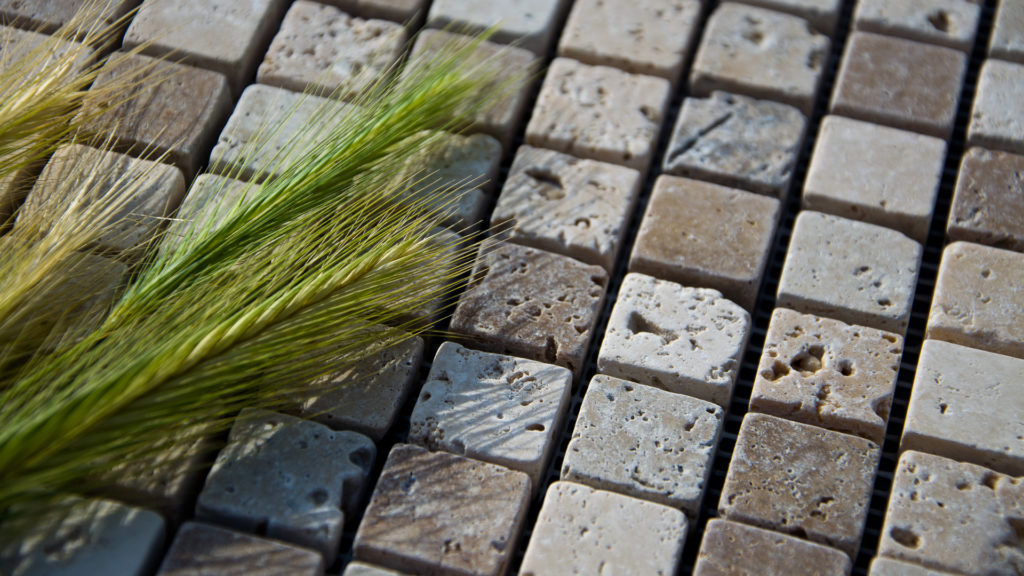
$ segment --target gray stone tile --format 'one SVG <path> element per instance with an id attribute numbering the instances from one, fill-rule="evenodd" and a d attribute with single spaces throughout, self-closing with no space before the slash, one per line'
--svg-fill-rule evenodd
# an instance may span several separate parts
<path id="1" fill-rule="evenodd" d="M 980 72 L 967 138 L 969 145 L 1007 151 L 1018 154 L 1024 154 L 1024 101 L 1019 97 L 1024 90 L 1024 64 L 1010 63 L 992 59 L 985 62 Z"/>
<path id="2" fill-rule="evenodd" d="M 978 148 L 971 148 L 964 154 L 949 215 L 947 237 L 954 241 L 967 241 L 1020 252 L 1024 252 L 1024 178 L 1024 156 Z"/>
<path id="3" fill-rule="evenodd" d="M 323 574 L 324 562 L 321 556 L 313 551 L 272 540 L 261 538 L 198 522 L 188 522 L 180 528 L 156 576 L 200 576 L 216 574 L 220 576 L 319 576 Z"/>

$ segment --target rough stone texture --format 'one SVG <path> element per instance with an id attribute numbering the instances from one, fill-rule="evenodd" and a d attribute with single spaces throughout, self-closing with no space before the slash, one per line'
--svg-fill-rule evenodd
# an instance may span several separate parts
<path id="1" fill-rule="evenodd" d="M 839 14 L 842 0 L 737 0 L 743 3 L 761 7 L 798 16 L 808 21 L 816 28 L 823 33 L 832 36 Z"/>
<path id="2" fill-rule="evenodd" d="M 333 5 L 350 14 L 364 18 L 373 18 L 391 20 L 412 26 L 422 21 L 427 4 L 427 0 L 324 0 L 324 3 Z"/>
<path id="3" fill-rule="evenodd" d="M 829 52 L 830 39 L 809 26 L 802 18 L 757 7 L 723 2 L 708 19 L 702 42 L 694 60 L 690 74 L 690 90 L 694 96 L 706 96 L 718 90 L 781 102 L 797 107 L 807 115 L 811 112 Z"/>
<path id="4" fill-rule="evenodd" d="M 165 528 L 163 519 L 156 513 L 143 509 L 127 507 L 112 501 L 93 500 L 76 503 L 66 516 L 59 513 L 36 518 L 35 523 L 20 540 L 10 540 L 0 543 L 0 573 L 21 576 L 91 576 L 101 574 L 115 574 L 129 576 L 145 576 L 152 573 L 160 559 L 164 544 Z"/>
<path id="5" fill-rule="evenodd" d="M 494 249 L 484 248 L 473 270 L 469 287 L 463 294 L 451 319 L 451 329 L 474 339 L 474 346 L 487 350 L 560 365 L 577 373 L 583 366 L 583 361 L 604 296 L 608 278 L 606 273 L 601 267 L 581 263 L 570 258 L 526 247 L 507 244 Z"/>
<path id="6" fill-rule="evenodd" d="M 303 400 L 301 404 L 302 416 L 338 430 L 352 430 L 366 435 L 379 442 L 391 428 L 417 377 L 423 354 L 424 342 L 420 337 L 413 337 L 371 356 L 359 364 L 343 371 L 332 373 L 316 383 L 317 387 L 326 386 L 326 391 Z"/>
<path id="7" fill-rule="evenodd" d="M 931 569 L 914 564 L 879 556 L 874 558 L 870 565 L 870 570 L 868 576 L 954 576 L 950 573 Z"/>
<path id="8" fill-rule="evenodd" d="M 989 57 L 1024 63 L 1024 4 L 1017 2 L 1007 1 L 1001 3 L 997 6 L 994 26 L 991 35 L 989 50 Z"/>
<path id="9" fill-rule="evenodd" d="M 957 241 L 945 248 L 938 275 L 926 331 L 926 337 L 1016 357 L 1024 359 L 1024 324 L 1021 320 L 1021 312 L 1024 308 L 1024 254 Z"/>
<path id="10" fill-rule="evenodd" d="M 319 576 L 323 573 L 324 562 L 320 555 L 312 551 L 272 540 L 257 537 L 198 522 L 188 522 L 180 528 L 156 576 L 203 576 L 216 574 L 222 576 Z"/>
<path id="11" fill-rule="evenodd" d="M 1024 64 L 1004 62 L 990 59 L 982 66 L 968 132 L 968 145 L 1003 150 L 1024 155 L 1024 101 L 1019 97 L 1024 91 Z"/>
<path id="12" fill-rule="evenodd" d="M 719 503 L 719 514 L 725 518 L 781 532 L 799 535 L 813 541 L 840 549 L 852 558 L 856 556 L 862 536 L 880 455 L 879 446 L 865 439 L 757 413 L 747 413 L 742 423 Z"/>
<path id="13" fill-rule="evenodd" d="M 541 56 L 545 55 L 553 39 L 557 34 L 557 28 L 566 7 L 566 0 L 504 0 L 498 3 L 491 0 L 433 0 L 426 25 L 432 28 L 453 28 L 469 33 L 479 33 L 494 27 L 492 41 L 502 43 L 514 43 Z"/>
<path id="14" fill-rule="evenodd" d="M 937 138 L 831 115 L 825 118 L 817 140 L 803 191 L 802 208 L 870 222 L 898 230 L 922 243 L 926 241 L 942 174 L 946 152 L 946 142 Z"/>
<path id="15" fill-rule="evenodd" d="M 114 58 L 123 58 L 105 66 L 92 88 L 109 91 L 103 94 L 103 101 L 90 100 L 86 102 L 84 114 L 92 116 L 85 124 L 87 129 L 103 134 L 112 127 L 118 149 L 133 155 L 167 155 L 166 162 L 174 164 L 182 170 L 187 181 L 204 164 L 217 133 L 230 113 L 233 103 L 226 78 L 220 73 L 159 60 L 143 55 L 122 55 Z M 128 77 L 140 75 L 140 70 L 147 70 L 143 76 L 160 79 L 158 83 L 133 83 L 127 93 L 110 94 L 109 89 Z M 110 98 L 120 99 L 111 107 Z"/>
<path id="16" fill-rule="evenodd" d="M 55 152 L 34 185 L 19 213 L 14 230 L 18 231 L 18 227 L 48 229 L 47 222 L 38 220 L 56 211 L 65 209 L 73 200 L 70 195 L 71 190 L 86 190 L 89 195 L 109 195 L 112 187 L 130 194 L 121 206 L 107 220 L 108 229 L 96 238 L 97 249 L 116 253 L 127 258 L 140 257 L 146 246 L 156 238 L 166 220 L 177 208 L 185 193 L 185 181 L 179 169 L 159 163 L 135 159 L 121 154 L 103 151 L 75 144 L 62 147 Z"/>
<path id="17" fill-rule="evenodd" d="M 474 118 L 473 130 L 490 134 L 501 142 L 505 150 L 511 150 L 520 127 L 530 91 L 534 83 L 525 81 L 518 90 L 509 91 L 508 95 L 492 104 Z M 499 69 L 522 71 L 527 76 L 534 74 L 539 65 L 538 57 L 524 48 L 503 46 L 489 42 L 480 42 L 475 49 L 474 56 L 478 62 L 490 62 Z M 424 29 L 417 35 L 412 54 L 413 61 L 417 58 L 443 57 L 450 54 L 454 46 L 465 45 L 466 37 L 442 31 Z M 506 91 L 506 87 L 496 87 Z"/>
<path id="18" fill-rule="evenodd" d="M 82 6 L 82 2 L 75 0 L 0 0 L 0 21 L 26 29 L 42 33 L 52 33 L 67 23 Z M 102 25 L 110 25 L 123 16 L 136 4 L 138 0 L 113 0 L 94 4 L 99 10 L 99 17 L 102 21 Z"/>
<path id="19" fill-rule="evenodd" d="M 641 273 L 691 286 L 707 287 L 719 290 L 724 296 L 749 310 L 753 308 L 773 239 L 780 206 L 776 199 L 698 181 L 662 175 L 656 182 L 635 242 L 628 271 Z"/>
<path id="20" fill-rule="evenodd" d="M 917 450 L 977 464 L 1008 474 L 1024 475 L 1024 424 L 1019 417 L 1024 411 L 1024 360 L 935 340 L 925 340 L 916 373 L 900 446 L 901 450 Z"/>
<path id="21" fill-rule="evenodd" d="M 911 40 L 942 45 L 957 49 L 969 54 L 973 46 L 981 12 L 981 3 L 976 0 L 902 0 L 898 2 L 887 0 L 859 0 L 853 19 L 854 29 L 886 35 L 901 37 Z"/>
<path id="22" fill-rule="evenodd" d="M 772 315 L 750 400 L 751 410 L 864 437 L 879 444 L 883 442 L 903 349 L 903 338 L 896 334 L 801 313 L 777 307 Z"/>
<path id="23" fill-rule="evenodd" d="M 280 539 L 318 550 L 329 565 L 333 562 L 339 546 L 345 513 L 354 513 L 377 450 L 368 438 L 353 432 L 334 432 L 321 425 L 292 417 L 259 410 L 244 410 L 232 427 L 227 446 L 219 453 L 197 502 L 196 516 L 248 532 L 260 532 L 271 538 Z"/>
<path id="24" fill-rule="evenodd" d="M 948 239 L 967 241 L 1024 252 L 1024 156 L 972 147 L 964 155 L 950 212 L 947 233 Z"/>
<path id="25" fill-rule="evenodd" d="M 908 324 L 922 249 L 918 243 L 898 232 L 874 225 L 810 211 L 801 211 L 797 217 L 779 284 L 776 305 L 807 313 L 830 317 L 845 322 L 903 334 Z"/>
<path id="26" fill-rule="evenodd" d="M 708 99 L 686 98 L 673 132 L 664 163 L 664 172 L 690 177 L 779 197 L 786 196 L 803 141 L 806 119 L 798 110 L 789 106 L 715 91 Z"/>
<path id="27" fill-rule="evenodd" d="M 409 441 L 432 450 L 443 450 L 526 472 L 535 486 L 539 486 L 554 448 L 571 389 L 572 373 L 565 368 L 509 356 L 471 350 L 451 342 L 444 342 L 438 350 L 411 417 Z"/>
<path id="28" fill-rule="evenodd" d="M 724 411 L 712 403 L 603 375 L 595 375 L 590 383 L 563 461 L 560 478 L 678 508 L 695 518 L 699 511 L 724 419 Z"/>
<path id="29" fill-rule="evenodd" d="M 194 179 L 173 220 L 169 223 L 161 241 L 161 251 L 167 251 L 176 247 L 188 238 L 196 238 L 192 235 L 196 223 L 218 225 L 228 216 L 233 208 L 244 202 L 245 198 L 257 190 L 257 185 L 220 176 L 208 174 L 201 174 Z"/>
<path id="30" fill-rule="evenodd" d="M 233 92 L 237 95 L 253 73 L 260 57 L 277 28 L 286 5 L 285 0 L 249 0 L 242 2 L 235 0 L 146 0 L 135 15 L 124 37 L 124 47 L 129 48 L 144 45 L 143 51 L 153 56 L 163 56 L 195 66 L 220 72 L 226 76 Z"/>
<path id="31" fill-rule="evenodd" d="M 298 92 L 309 91 L 325 96 L 329 95 L 347 99 L 355 97 L 372 81 L 380 77 L 400 57 L 406 38 L 405 28 L 399 24 L 382 20 L 367 20 L 351 16 L 335 7 L 305 0 L 297 0 L 289 9 L 257 72 L 257 80 L 261 83 L 277 86 Z"/>
<path id="32" fill-rule="evenodd" d="M 412 576 L 407 573 L 392 570 L 375 566 L 361 562 L 349 562 L 341 576 Z"/>
<path id="33" fill-rule="evenodd" d="M 838 551 L 822 545 L 779 533 L 720 519 L 714 518 L 708 521 L 692 576 L 756 576 L 766 574 L 801 576 L 847 576 L 851 569 L 850 558 Z"/>
<path id="34" fill-rule="evenodd" d="M 660 76 L 675 84 L 680 78 L 698 33 L 696 28 L 700 21 L 701 3 L 697 0 L 578 0 L 573 5 L 559 43 L 558 54 L 587 64 L 617 67 L 632 73 Z"/>
<path id="35" fill-rule="evenodd" d="M 670 83 L 662 78 L 632 74 L 604 66 L 590 66 L 565 58 L 556 58 L 549 68 L 526 132 L 526 141 L 529 145 L 552 149 L 585 158 L 624 165 L 644 172 L 649 165 L 668 103 Z"/>
<path id="36" fill-rule="evenodd" d="M 629 574 L 636 576 L 670 576 L 676 573 L 686 536 L 687 520 L 683 513 L 672 508 L 567 482 L 556 482 L 549 487 L 520 570 L 521 576 L 560 575 Z"/>
<path id="37" fill-rule="evenodd" d="M 418 447 L 399 444 L 392 449 L 355 538 L 354 559 L 406 572 L 445 575 L 502 575 L 516 548 L 516 542 L 526 515 L 530 490 L 530 479 L 523 473 L 445 453 L 432 453 Z"/>
<path id="38" fill-rule="evenodd" d="M 902 453 L 895 473 L 878 549 L 879 555 L 914 563 L 933 569 L 968 575 L 1014 575 L 1024 570 L 1024 547 L 1020 539 L 1020 527 L 1024 519 L 1024 495 L 1020 479 L 1002 475 L 979 466 L 913 451 Z"/>
<path id="39" fill-rule="evenodd" d="M 750 332 L 750 315 L 739 306 L 726 299 L 716 290 L 687 287 L 641 274 L 631 273 L 623 280 L 597 360 L 598 371 L 614 376 L 637 381 L 673 392 L 692 396 L 728 407 L 744 349 Z"/>
<path id="40" fill-rule="evenodd" d="M 962 81 L 966 70 L 967 58 L 965 54 L 953 49 L 863 32 L 852 32 L 844 53 L 831 103 L 831 113 L 948 139 L 951 135 Z"/>
<path id="41" fill-rule="evenodd" d="M 592 160 L 583 160 L 560 153 L 527 146 L 520 146 L 491 218 L 491 226 L 504 231 L 513 242 L 566 255 L 586 263 L 600 265 L 610 272 L 615 263 L 639 193 L 640 175 L 636 170 Z"/>

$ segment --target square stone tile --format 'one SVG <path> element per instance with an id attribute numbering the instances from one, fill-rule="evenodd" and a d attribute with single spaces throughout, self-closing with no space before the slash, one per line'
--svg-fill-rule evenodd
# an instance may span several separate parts
<path id="1" fill-rule="evenodd" d="M 500 141 L 505 150 L 511 150 L 520 127 L 530 91 L 533 83 L 526 81 L 516 90 L 510 90 L 506 87 L 495 87 L 508 91 L 506 96 L 492 104 L 474 118 L 472 130 L 492 135 Z M 503 46 L 490 42 L 480 42 L 476 48 L 473 57 L 478 58 L 480 62 L 489 61 L 503 69 L 521 71 L 526 75 L 533 75 L 540 63 L 539 58 L 528 50 L 517 47 Z M 414 62 L 416 58 L 432 58 L 443 57 L 451 52 L 453 46 L 457 46 L 471 40 L 466 37 L 444 31 L 424 29 L 417 34 L 411 57 Z"/>
<path id="2" fill-rule="evenodd" d="M 215 573 L 222 576 L 319 576 L 323 573 L 324 561 L 316 552 L 281 542 L 257 537 L 198 522 L 188 522 L 179 529 L 156 576 L 196 576 Z"/>
<path id="3" fill-rule="evenodd" d="M 914 563 L 933 569 L 968 575 L 1010 574 L 1019 573 L 1024 557 L 1019 538 L 1021 524 L 1024 520 L 1024 495 L 1020 479 L 1002 475 L 976 465 L 908 450 L 901 455 L 895 474 L 878 548 L 879 555 Z"/>
<path id="4" fill-rule="evenodd" d="M 379 78 L 399 59 L 406 40 L 406 32 L 402 25 L 392 22 L 354 17 L 334 7 L 306 0 L 297 0 L 289 9 L 257 72 L 257 79 L 260 83 L 272 85 L 299 92 L 307 91 L 324 96 L 333 96 L 345 99 L 356 98 L 370 83 Z"/>
<path id="5" fill-rule="evenodd" d="M 918 565 L 889 558 L 878 556 L 873 559 L 870 565 L 868 576 L 954 576 L 948 572 L 935 570 Z"/>
<path id="6" fill-rule="evenodd" d="M 693 178 L 782 198 L 787 194 L 803 141 L 806 119 L 797 109 L 786 105 L 715 91 L 708 99 L 687 98 L 684 102 L 667 150 L 663 166 L 664 172 Z"/>
<path id="7" fill-rule="evenodd" d="M 628 72 L 663 77 L 675 85 L 680 78 L 698 34 L 697 26 L 700 22 L 702 8 L 700 0 L 578 0 L 573 5 L 558 46 L 558 55 L 592 65 L 602 65 L 620 68 Z"/>
<path id="8" fill-rule="evenodd" d="M 384 19 L 402 23 L 414 27 L 423 21 L 428 4 L 428 0 L 324 0 L 324 3 L 335 6 L 349 14 L 363 18 Z"/>
<path id="9" fill-rule="evenodd" d="M 808 21 L 822 33 L 831 36 L 836 26 L 841 6 L 842 0 L 736 0 L 740 2 L 798 16 Z"/>
<path id="10" fill-rule="evenodd" d="M 847 576 L 851 569 L 850 557 L 832 548 L 783 534 L 713 517 L 708 522 L 701 544 L 693 574 L 695 576 L 726 576 L 733 575 L 782 574 L 793 576 Z"/>
<path id="11" fill-rule="evenodd" d="M 942 174 L 946 152 L 946 143 L 942 139 L 832 115 L 824 118 L 803 189 L 802 208 L 870 222 L 898 230 L 922 243 L 926 241 Z"/>
<path id="12" fill-rule="evenodd" d="M 962 82 L 966 69 L 967 57 L 962 51 L 859 31 L 851 34 L 846 46 L 831 102 L 831 113 L 947 139 L 951 136 Z"/>
<path id="13" fill-rule="evenodd" d="M 982 7 L 976 0 L 905 0 L 898 2 L 883 0 L 859 0 L 853 19 L 853 27 L 858 30 L 946 46 L 957 49 L 969 54 L 973 47 Z"/>
<path id="14" fill-rule="evenodd" d="M 922 251 L 921 245 L 900 233 L 886 228 L 811 211 L 801 211 L 797 217 L 778 287 L 776 305 L 845 322 L 903 334 L 909 321 Z"/>
<path id="15" fill-rule="evenodd" d="M 935 340 L 926 340 L 922 347 L 900 445 L 900 450 L 915 450 L 973 463 L 1008 474 L 1024 475 L 1024 424 L 1018 416 L 1024 412 L 1024 360 Z"/>
<path id="16" fill-rule="evenodd" d="M 668 81 L 662 78 L 632 74 L 604 66 L 590 66 L 565 58 L 556 58 L 549 68 L 531 118 L 526 130 L 526 141 L 528 145 L 551 149 L 584 158 L 624 165 L 644 172 L 651 161 L 662 121 L 667 110 L 670 88 Z"/>
<path id="17" fill-rule="evenodd" d="M 412 576 L 405 572 L 401 572 L 388 569 L 361 562 L 355 561 L 347 564 L 342 576 Z"/>
<path id="18" fill-rule="evenodd" d="M 713 12 L 706 25 L 706 31 L 693 63 L 690 75 L 690 90 L 694 96 L 706 96 L 715 91 L 723 91 L 780 102 L 796 107 L 807 114 L 811 112 L 829 52 L 829 38 L 810 27 L 802 18 L 753 6 L 727 2 L 722 4 Z"/>
<path id="19" fill-rule="evenodd" d="M 504 0 L 500 2 L 489 0 L 434 0 L 431 5 L 426 26 L 433 28 L 451 28 L 469 33 L 480 33 L 494 27 L 492 41 L 502 43 L 514 43 L 541 56 L 545 55 L 552 41 L 557 36 L 560 20 L 567 6 L 565 0 Z"/>
<path id="20" fill-rule="evenodd" d="M 501 467 L 441 452 L 433 453 L 418 447 L 400 444 L 393 448 L 388 458 L 355 538 L 354 559 L 410 573 L 496 575 L 504 574 L 516 547 L 516 542 L 526 515 L 531 483 L 526 474 Z"/>
<path id="21" fill-rule="evenodd" d="M 615 263 L 639 193 L 640 175 L 637 170 L 591 160 L 580 159 L 561 153 L 521 145 L 516 155 L 491 218 L 491 226 L 505 232 L 511 241 L 528 246 L 566 255 L 586 263 L 600 265 L 610 272 Z"/>
<path id="22" fill-rule="evenodd" d="M 750 314 L 738 305 L 722 297 L 721 293 L 713 289 L 687 287 L 641 274 L 629 273 L 624 279 L 608 321 L 608 326 L 597 360 L 598 368 L 602 373 L 651 385 L 676 393 L 685 394 L 728 407 L 740 362 L 750 331 Z"/>
<path id="23" fill-rule="evenodd" d="M 968 133 L 968 145 L 1002 150 L 1024 155 L 1024 102 L 1019 95 L 1024 92 L 1024 64 L 1010 63 L 992 59 L 985 62 L 981 70 Z"/>
<path id="24" fill-rule="evenodd" d="M 1000 2 L 996 8 L 995 21 L 990 40 L 989 57 L 1024 63 L 1024 4 L 1012 1 Z"/>
<path id="25" fill-rule="evenodd" d="M 1024 308 L 1024 292 L 1020 288 L 1024 283 L 1024 254 L 963 242 L 956 242 L 946 247 L 940 265 L 926 331 L 926 337 L 1024 359 L 1024 324 L 1021 320 L 1021 312 Z"/>
<path id="26" fill-rule="evenodd" d="M 335 432 L 319 424 L 280 414 L 259 410 L 244 410 L 232 427 L 227 446 L 219 453 L 197 502 L 196 511 L 197 518 L 293 543 L 319 551 L 328 565 L 333 563 L 338 550 L 346 513 L 353 514 L 362 497 L 362 493 L 377 450 L 368 438 L 353 432 Z"/>
<path id="27" fill-rule="evenodd" d="M 215 229 L 230 215 L 232 210 L 244 204 L 246 198 L 257 192 L 259 185 L 210 174 L 201 174 L 194 179 L 173 220 L 169 223 L 165 232 L 162 236 L 160 250 L 167 251 L 174 249 L 187 239 L 194 242 L 197 238 L 197 227 Z"/>
<path id="28" fill-rule="evenodd" d="M 719 514 L 727 519 L 798 536 L 842 550 L 852 558 L 856 556 L 861 540 L 881 451 L 878 445 L 861 438 L 757 413 L 747 413 L 742 423 L 719 503 Z"/>
<path id="29" fill-rule="evenodd" d="M 124 37 L 125 49 L 145 45 L 144 52 L 154 56 L 170 56 L 172 60 L 220 72 L 226 76 L 234 94 L 238 94 L 253 74 L 260 57 L 277 29 L 287 4 L 286 0 L 250 0 L 242 3 L 237 0 L 145 0 L 134 17 Z"/>
<path id="30" fill-rule="evenodd" d="M 964 154 L 948 221 L 947 236 L 950 240 L 967 241 L 1024 252 L 1024 156 L 978 148 L 971 148 Z"/>
<path id="31" fill-rule="evenodd" d="M 27 2 L 23 0 L 0 0 L 0 20 L 7 24 L 42 33 L 50 34 L 69 22 L 75 14 L 87 4 L 74 0 L 35 0 Z M 111 25 L 124 16 L 136 4 L 136 0 L 112 0 L 99 3 L 93 2 L 104 27 Z"/>
<path id="32" fill-rule="evenodd" d="M 687 519 L 680 510 L 567 482 L 555 482 L 549 488 L 522 563 L 520 574 L 585 575 L 602 573 L 629 574 L 636 576 L 664 576 L 676 573 L 681 557 L 687 529 Z"/>
<path id="33" fill-rule="evenodd" d="M 161 80 L 156 83 L 136 83 L 123 100 L 111 107 L 108 101 L 87 100 L 81 118 L 87 116 L 86 129 L 102 134 L 111 129 L 119 150 L 134 155 L 145 155 L 152 157 L 167 153 L 165 162 L 172 163 L 182 170 L 188 181 L 205 162 L 218 132 L 231 112 L 233 102 L 226 78 L 221 73 L 163 61 L 143 55 L 123 55 L 114 58 L 124 58 L 105 66 L 93 85 L 94 89 L 115 86 L 126 77 L 138 76 L 142 70 L 150 70 L 144 74 Z"/>
<path id="34" fill-rule="evenodd" d="M 629 264 L 629 271 L 641 273 L 686 285 L 713 288 L 748 310 L 752 311 L 768 257 L 780 209 L 779 201 L 773 198 L 694 180 L 662 175 L 658 178 L 639 229 Z"/>
<path id="35" fill-rule="evenodd" d="M 432 450 L 443 450 L 528 473 L 534 486 L 539 486 L 567 409 L 573 374 L 565 368 L 509 356 L 471 350 L 451 342 L 444 342 L 438 350 L 411 417 L 409 441 Z"/>
<path id="36" fill-rule="evenodd" d="M 583 367 L 583 362 L 604 297 L 608 276 L 601 267 L 581 263 L 568 257 L 506 243 L 492 250 L 485 246 L 473 270 L 469 287 L 462 295 L 451 321 L 451 329 L 472 338 L 474 346 L 490 351 L 564 366 L 576 373 Z"/>
<path id="37" fill-rule="evenodd" d="M 595 375 L 590 382 L 562 464 L 561 479 L 588 485 L 603 490 L 608 490 L 678 508 L 695 518 L 699 512 L 724 420 L 724 410 L 712 403 L 603 375 Z"/>
<path id="38" fill-rule="evenodd" d="M 879 444 L 883 442 L 903 349 L 903 338 L 895 334 L 780 308 L 773 310 L 750 399 L 751 410 L 863 437 Z"/>

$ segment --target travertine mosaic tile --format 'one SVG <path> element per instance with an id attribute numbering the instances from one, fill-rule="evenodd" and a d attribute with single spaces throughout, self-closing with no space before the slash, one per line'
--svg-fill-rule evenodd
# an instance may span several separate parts
<path id="1" fill-rule="evenodd" d="M 347 564 L 342 576 L 410 576 L 405 572 L 401 572 L 384 568 L 361 562 L 355 561 Z"/>
<path id="2" fill-rule="evenodd" d="M 964 154 L 950 211 L 947 232 L 948 239 L 967 241 L 1024 252 L 1024 156 L 978 148 L 971 148 Z"/>
<path id="3" fill-rule="evenodd" d="M 736 0 L 740 2 L 798 16 L 808 21 L 821 32 L 831 36 L 835 28 L 839 14 L 842 0 Z"/>
<path id="4" fill-rule="evenodd" d="M 970 53 L 974 43 L 982 6 L 975 0 L 904 0 L 897 2 L 882 0 L 859 0 L 853 19 L 854 29 L 946 46 Z"/>
<path id="5" fill-rule="evenodd" d="M 517 44 L 539 55 L 544 55 L 558 32 L 557 28 L 567 6 L 566 0 L 505 0 L 501 2 L 486 0 L 433 0 L 426 25 L 433 28 L 446 28 L 454 26 L 468 33 L 479 33 L 494 27 L 492 38 L 494 42 Z"/>
<path id="6" fill-rule="evenodd" d="M 1024 154 L 1024 103 L 1019 95 L 1024 92 L 1024 64 L 1012 63 L 991 59 L 982 66 L 967 136 L 968 145 L 1008 151 L 1018 154 Z"/>
<path id="7" fill-rule="evenodd" d="M 428 5 L 428 0 L 324 0 L 324 3 L 335 6 L 352 15 L 364 18 L 374 18 L 391 20 L 409 25 L 420 23 L 425 16 L 425 12 Z"/>
<path id="8" fill-rule="evenodd" d="M 324 569 L 324 562 L 321 556 L 313 551 L 274 540 L 265 539 L 200 522 L 188 522 L 179 529 L 156 576 L 197 576 L 214 573 L 223 576 L 320 576 Z"/>
<path id="9" fill-rule="evenodd" d="M 34 0 L 28 2 L 24 0 L 0 0 L 0 18 L 4 23 L 21 27 L 27 30 L 50 34 L 69 22 L 78 10 L 82 7 L 82 3 L 71 0 Z M 94 4 L 100 11 L 103 25 L 111 25 L 125 17 L 129 10 L 136 4 L 136 0 L 112 0 L 101 4 Z"/>
<path id="10" fill-rule="evenodd" d="M 989 57 L 1024 63 L 1024 6 L 1017 2 L 1008 1 L 999 3 L 996 9 L 995 21 L 991 34 L 989 50 Z"/>
<path id="11" fill-rule="evenodd" d="M 915 564 L 878 556 L 873 559 L 870 565 L 868 576 L 953 576 L 951 573 L 928 568 Z"/>
<path id="12" fill-rule="evenodd" d="M 714 576 L 772 574 L 785 574 L 795 576 L 847 576 L 851 571 L 851 559 L 838 550 L 777 532 L 712 517 L 708 522 L 701 544 L 693 574 L 695 576 Z"/>
<path id="13" fill-rule="evenodd" d="M 174 218 L 169 224 L 161 239 L 161 251 L 171 250 L 195 232 L 196 223 L 218 225 L 239 205 L 248 197 L 256 192 L 257 185 L 216 175 L 200 174 L 193 181 Z"/>

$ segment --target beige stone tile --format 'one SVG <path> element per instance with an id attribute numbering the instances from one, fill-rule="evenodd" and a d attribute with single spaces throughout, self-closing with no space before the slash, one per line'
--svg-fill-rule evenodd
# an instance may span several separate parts
<path id="1" fill-rule="evenodd" d="M 1000 2 L 996 8 L 995 20 L 990 39 L 989 56 L 993 58 L 1024 63 L 1024 4 L 1010 0 L 1004 2 Z"/>
<path id="2" fill-rule="evenodd" d="M 931 569 L 915 564 L 878 556 L 871 561 L 870 570 L 867 576 L 954 576 L 950 573 Z"/>
<path id="3" fill-rule="evenodd" d="M 461 29 L 468 33 L 479 33 L 494 27 L 492 41 L 502 43 L 515 43 L 541 56 L 545 55 L 552 41 L 557 37 L 558 27 L 567 7 L 567 0 L 504 0 L 497 2 L 490 0 L 432 0 L 427 22 L 427 27 Z"/>
<path id="4" fill-rule="evenodd" d="M 333 5 L 352 15 L 364 18 L 384 19 L 407 24 L 415 24 L 421 22 L 425 16 L 429 0 L 324 0 L 325 4 Z"/>
<path id="5" fill-rule="evenodd" d="M 0 0 L 0 21 L 29 30 L 42 33 L 52 33 L 69 22 L 85 3 L 72 0 Z M 136 4 L 136 0 L 113 0 L 95 4 L 100 9 L 98 13 L 104 25 L 112 25 L 127 14 Z"/>
<path id="6" fill-rule="evenodd" d="M 1004 62 L 995 59 L 986 61 L 981 70 L 967 137 L 969 146 L 978 146 L 1020 154 L 1024 154 L 1024 100 L 1020 96 L 1024 91 L 1024 64 Z"/>
<path id="7" fill-rule="evenodd" d="M 783 534 L 713 517 L 708 523 L 701 544 L 693 574 L 695 576 L 716 576 L 768 574 L 783 574 L 791 576 L 845 576 L 849 574 L 852 565 L 849 557 L 832 548 Z"/>
<path id="8" fill-rule="evenodd" d="M 839 14 L 842 0 L 736 0 L 740 2 L 798 16 L 808 21 L 822 33 L 831 36 L 834 30 Z"/>
<path id="9" fill-rule="evenodd" d="M 955 48 L 969 54 L 973 46 L 982 8 L 981 4 L 975 0 L 902 0 L 895 2 L 884 0 L 859 0 L 853 18 L 853 26 L 857 30 L 898 37 Z"/>
<path id="10" fill-rule="evenodd" d="M 947 236 L 950 240 L 961 240 L 1024 252 L 1024 156 L 972 147 L 963 157 L 948 221 Z"/>

